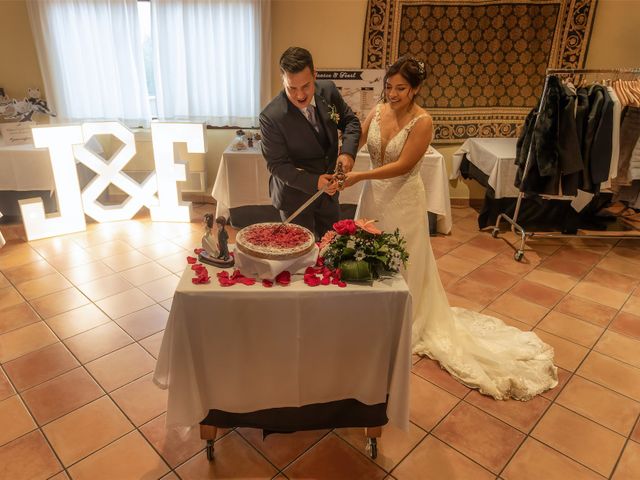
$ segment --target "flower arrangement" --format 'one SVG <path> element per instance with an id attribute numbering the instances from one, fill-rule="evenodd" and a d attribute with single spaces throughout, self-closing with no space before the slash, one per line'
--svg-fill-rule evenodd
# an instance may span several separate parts
<path id="1" fill-rule="evenodd" d="M 397 229 L 392 233 L 383 232 L 374 226 L 375 220 L 343 220 L 333 224 L 333 229 L 324 235 L 320 243 L 320 255 L 324 260 L 324 264 L 332 268 L 340 268 L 343 280 L 368 280 L 379 277 L 385 272 L 398 272 L 402 266 L 406 266 L 408 254 L 405 248 L 406 242 Z"/>

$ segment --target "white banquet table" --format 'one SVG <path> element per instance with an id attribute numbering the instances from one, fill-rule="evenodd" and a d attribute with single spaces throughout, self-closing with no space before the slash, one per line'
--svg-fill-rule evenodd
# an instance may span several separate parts
<path id="1" fill-rule="evenodd" d="M 411 300 L 406 284 L 400 276 L 367 284 L 350 284 L 345 288 L 330 286 L 310 287 L 304 284 L 300 275 L 293 275 L 291 286 L 266 288 L 261 285 L 220 287 L 215 276 L 216 268 L 208 267 L 212 278 L 209 284 L 193 285 L 191 268 L 186 269 L 175 292 L 154 375 L 155 384 L 168 390 L 167 427 L 189 427 L 199 424 L 211 409 L 240 413 L 283 407 L 295 407 L 344 399 L 355 399 L 367 405 L 383 403 L 388 395 L 387 414 L 390 423 L 404 429 L 408 428 L 411 318 Z"/>
<path id="2" fill-rule="evenodd" d="M 239 207 L 271 205 L 269 194 L 269 173 L 259 145 L 245 150 L 235 151 L 228 147 L 223 153 L 211 195 L 217 200 L 216 215 L 229 218 L 230 209 Z M 445 234 L 450 233 L 452 225 L 448 178 L 443 156 L 431 146 L 422 161 L 421 176 L 425 186 L 428 211 L 437 215 L 437 232 Z M 360 183 L 340 193 L 340 204 L 357 204 L 364 184 Z M 354 167 L 355 172 L 370 169 L 370 158 L 367 152 L 359 152 Z"/>
<path id="3" fill-rule="evenodd" d="M 495 190 L 495 199 L 517 197 L 519 192 L 514 185 L 517 169 L 515 163 L 517 138 L 469 138 L 463 144 L 453 155 L 451 179 L 456 179 L 461 175 L 460 166 L 466 153 L 467 160 L 488 176 L 488 184 Z"/>

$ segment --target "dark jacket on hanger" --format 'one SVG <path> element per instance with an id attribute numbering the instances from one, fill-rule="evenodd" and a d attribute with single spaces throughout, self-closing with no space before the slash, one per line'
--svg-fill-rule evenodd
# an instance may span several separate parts
<path id="1" fill-rule="evenodd" d="M 549 76 L 547 84 L 547 90 L 542 107 L 536 117 L 537 107 L 527 117 L 524 128 L 517 142 L 516 163 L 518 167 L 515 186 L 525 192 L 552 195 L 558 195 L 561 178 L 567 175 L 573 175 L 563 181 L 563 186 L 577 193 L 578 179 L 575 174 L 583 169 L 574 115 L 576 97 L 570 90 L 565 88 L 557 77 Z M 524 175 L 525 166 L 529 150 L 531 150 L 528 172 Z"/>
<path id="2" fill-rule="evenodd" d="M 599 121 L 596 128 L 592 142 L 589 162 L 591 167 L 590 173 L 592 182 L 596 185 L 606 181 L 609 177 L 609 172 L 612 154 L 613 112 L 613 101 L 606 87 L 601 85 L 595 85 L 591 88 L 597 89 L 602 91 L 603 101 Z"/>
<path id="3" fill-rule="evenodd" d="M 584 127 L 582 143 L 582 156 L 584 164 L 582 189 L 589 192 L 599 192 L 599 185 L 594 183 L 591 171 L 593 167 L 591 151 L 596 131 L 600 122 L 604 100 L 604 95 L 602 86 L 598 85 L 593 85 L 588 89 L 589 103 L 589 108 Z"/>

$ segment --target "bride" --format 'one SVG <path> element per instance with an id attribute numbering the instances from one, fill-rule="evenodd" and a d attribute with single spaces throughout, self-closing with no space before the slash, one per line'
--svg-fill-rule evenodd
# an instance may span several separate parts
<path id="1" fill-rule="evenodd" d="M 420 175 L 420 164 L 433 136 L 432 118 L 413 101 L 425 76 L 423 63 L 404 56 L 389 68 L 384 78 L 385 100 L 371 111 L 364 123 L 359 148 L 366 142 L 374 169 L 362 172 L 351 172 L 346 175 L 344 187 L 366 180 L 355 218 L 373 218 L 379 221 L 378 227 L 387 231 L 400 230 L 407 242 L 409 257 L 407 269 L 403 273 L 411 293 L 413 304 L 412 348 L 414 353 L 431 357 L 462 383 L 494 398 L 527 400 L 557 385 L 557 370 L 553 363 L 553 349 L 539 339 L 535 333 L 518 329 L 504 324 L 501 320 L 461 308 L 450 307 L 440 279 L 428 236 L 427 211 L 424 187 Z"/>

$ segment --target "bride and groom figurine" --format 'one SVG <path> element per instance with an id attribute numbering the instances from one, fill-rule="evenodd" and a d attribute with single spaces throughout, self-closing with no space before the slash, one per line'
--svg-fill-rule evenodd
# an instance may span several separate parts
<path id="1" fill-rule="evenodd" d="M 230 253 L 228 247 L 228 240 L 229 236 L 226 230 L 227 220 L 224 216 L 220 216 L 214 219 L 214 215 L 210 213 L 206 213 L 203 219 L 205 227 L 205 233 L 202 239 L 201 245 L 203 250 L 199 253 L 199 261 L 221 268 L 228 268 L 234 266 L 234 258 Z M 215 240 L 212 232 L 215 223 L 217 232 Z"/>
<path id="2" fill-rule="evenodd" d="M 320 238 L 339 218 L 338 191 L 366 180 L 355 218 L 375 218 L 382 231 L 394 231 L 397 227 L 405 238 L 410 260 L 407 269 L 402 271 L 412 297 L 412 352 L 438 361 L 441 367 L 462 383 L 494 398 L 527 400 L 557 385 L 557 369 L 553 362 L 554 350 L 533 332 L 520 330 L 505 324 L 501 320 L 469 310 L 451 307 L 441 281 L 428 235 L 426 196 L 419 172 L 422 158 L 433 138 L 433 122 L 428 113 L 415 102 L 426 73 L 424 63 L 410 57 L 401 57 L 387 71 L 384 78 L 384 99 L 370 113 L 362 125 L 343 100 L 334 84 L 329 81 L 316 81 L 311 54 L 306 49 L 291 47 L 283 53 L 280 63 L 284 89 L 260 114 L 262 149 L 270 175 L 270 191 L 272 202 L 284 219 L 320 189 L 326 192 L 294 221 L 308 228 Z M 352 171 L 355 155 L 367 143 L 373 169 L 366 171 Z M 333 174 L 336 163 L 341 163 L 345 174 L 343 183 L 340 187 Z M 342 132 L 342 146 L 338 148 L 338 131 Z"/>

